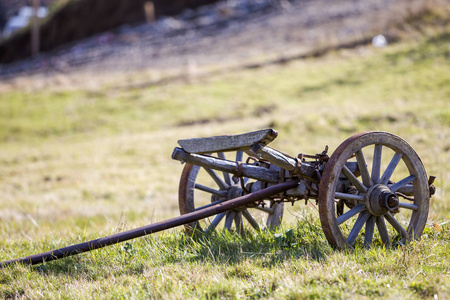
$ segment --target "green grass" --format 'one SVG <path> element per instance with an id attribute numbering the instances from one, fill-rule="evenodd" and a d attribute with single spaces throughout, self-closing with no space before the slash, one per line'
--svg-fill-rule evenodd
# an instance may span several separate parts
<path id="1" fill-rule="evenodd" d="M 443 259 L 448 261 L 449 226 L 440 232 L 427 227 L 428 234 L 420 241 L 407 246 L 395 249 L 376 247 L 368 251 L 358 249 L 353 252 L 340 252 L 332 250 L 323 238 L 319 222 L 309 217 L 301 219 L 279 239 L 269 232 L 248 234 L 245 238 L 224 232 L 197 239 L 187 239 L 180 233 L 169 233 L 159 236 L 136 240 L 72 258 L 30 268 L 18 267 L 2 271 L 2 291 L 4 297 L 25 295 L 30 298 L 119 298 L 249 298 L 254 299 L 271 297 L 295 299 L 302 298 L 345 298 L 366 297 L 411 298 L 432 297 L 436 294 L 448 295 L 448 265 L 442 263 Z"/>
<path id="2" fill-rule="evenodd" d="M 270 127 L 280 131 L 272 146 L 291 154 L 321 152 L 327 144 L 332 152 L 341 142 L 353 134 L 368 130 L 386 130 L 403 137 L 416 149 L 430 175 L 437 175 L 437 193 L 432 199 L 428 224 L 422 239 L 408 246 L 388 249 L 377 246 L 368 251 L 332 251 L 323 234 L 316 210 L 301 203 L 287 209 L 283 226 L 276 232 L 248 232 L 245 238 L 224 232 L 188 240 L 178 229 L 35 267 L 14 266 L 0 271 L 0 297 L 33 299 L 126 298 L 286 298 L 290 299 L 319 298 L 431 298 L 435 295 L 442 299 L 450 297 L 450 260 L 449 256 L 450 230 L 450 175 L 448 165 L 450 152 L 450 30 L 414 41 L 402 42 L 380 50 L 368 47 L 331 53 L 324 57 L 205 78 L 189 83 L 177 82 L 162 86 L 130 89 L 113 86 L 94 90 L 77 86 L 69 91 L 54 86 L 44 90 L 8 90 L 0 96 L 0 261 L 28 255 L 107 235 L 178 215 L 177 188 L 182 166 L 169 158 L 178 139 L 223 134 L 239 133 Z"/>

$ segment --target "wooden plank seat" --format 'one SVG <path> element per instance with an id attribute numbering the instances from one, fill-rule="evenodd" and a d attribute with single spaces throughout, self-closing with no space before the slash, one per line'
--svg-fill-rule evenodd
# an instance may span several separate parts
<path id="1" fill-rule="evenodd" d="M 221 152 L 241 150 L 247 150 L 256 143 L 267 145 L 277 137 L 278 133 L 276 130 L 270 129 L 261 130 L 237 135 L 225 135 L 201 138 L 186 139 L 178 140 L 178 144 L 188 153 L 195 153 L 199 154 L 204 153 Z"/>

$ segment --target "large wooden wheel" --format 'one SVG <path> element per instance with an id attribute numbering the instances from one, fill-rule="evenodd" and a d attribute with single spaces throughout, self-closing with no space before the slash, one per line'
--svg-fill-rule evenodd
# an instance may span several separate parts
<path id="1" fill-rule="evenodd" d="M 429 186 L 426 172 L 420 159 L 414 150 L 409 144 L 399 137 L 387 132 L 365 132 L 351 137 L 342 143 L 331 156 L 325 167 L 319 189 L 319 210 L 322 227 L 328 241 L 333 247 L 341 249 L 360 246 L 367 248 L 376 243 L 383 243 L 388 246 L 397 243 L 404 243 L 414 238 L 419 238 L 423 231 L 428 216 L 429 202 Z M 356 161 L 358 167 L 356 171 L 350 171 L 347 164 Z"/>
<path id="2" fill-rule="evenodd" d="M 246 192 L 242 187 L 242 181 L 245 187 L 252 181 L 247 178 L 239 179 L 233 178 L 233 174 L 222 172 L 217 172 L 213 170 L 190 164 L 186 164 L 181 175 L 179 190 L 179 208 L 181 214 L 189 213 L 214 204 L 241 196 Z M 214 230 L 218 228 L 219 224 L 223 224 L 223 228 L 230 231 L 236 231 L 243 234 L 245 225 L 247 223 L 256 230 L 261 230 L 267 228 L 272 228 L 278 226 L 281 222 L 284 207 L 283 203 L 275 203 L 265 199 L 264 204 L 256 207 L 241 207 L 235 210 L 224 212 L 207 219 L 185 225 L 186 231 L 191 232 L 195 229 L 206 232 Z M 242 151 L 237 151 L 234 160 L 242 163 L 244 155 Z M 225 159 L 225 154 L 221 152 L 216 155 L 220 158 Z M 255 186 L 262 182 L 254 182 Z"/>

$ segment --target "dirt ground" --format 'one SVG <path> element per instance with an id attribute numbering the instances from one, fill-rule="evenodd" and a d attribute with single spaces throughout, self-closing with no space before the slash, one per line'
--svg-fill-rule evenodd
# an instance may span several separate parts
<path id="1" fill-rule="evenodd" d="M 429 2 L 422 0 L 401 0 L 397 1 L 381 0 L 315 0 L 261 0 L 257 1 L 243 0 L 228 0 L 200 8 L 194 11 L 186 10 L 179 16 L 162 18 L 151 24 L 126 25 L 109 32 L 42 54 L 37 58 L 6 65 L 0 65 L 0 89 L 34 85 L 37 89 L 50 84 L 65 85 L 89 84 L 84 80 L 79 80 L 81 74 L 91 74 L 90 80 L 97 82 L 103 75 L 139 73 L 144 71 L 149 76 L 135 80 L 135 83 L 150 84 L 171 76 L 193 76 L 210 72 L 224 71 L 244 66 L 251 67 L 271 61 L 283 61 L 298 57 L 324 48 L 370 42 L 371 38 L 377 34 L 385 34 L 389 41 L 395 38 L 390 31 L 392 24 L 400 23 L 403 19 Z"/>

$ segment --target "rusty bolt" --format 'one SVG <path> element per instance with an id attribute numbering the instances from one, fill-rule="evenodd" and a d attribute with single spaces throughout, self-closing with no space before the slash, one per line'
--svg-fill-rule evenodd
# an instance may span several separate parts
<path id="1" fill-rule="evenodd" d="M 399 199 L 394 195 L 392 195 L 388 198 L 387 203 L 389 208 L 394 208 L 398 206 L 399 204 Z"/>

